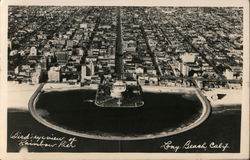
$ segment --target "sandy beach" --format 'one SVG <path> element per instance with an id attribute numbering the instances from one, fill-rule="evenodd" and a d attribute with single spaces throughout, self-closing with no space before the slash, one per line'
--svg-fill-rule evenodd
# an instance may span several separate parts
<path id="1" fill-rule="evenodd" d="M 19 84 L 12 82 L 8 82 L 8 87 L 7 91 L 8 99 L 8 109 L 15 109 L 24 110 L 28 110 L 28 102 L 30 98 L 39 85 L 39 84 L 32 85 L 30 84 L 24 84 L 26 83 Z"/>
<path id="2" fill-rule="evenodd" d="M 235 105 L 241 105 L 242 103 L 242 90 L 230 89 L 214 89 L 214 90 L 203 92 L 203 93 L 207 98 L 210 102 L 212 107 L 217 108 L 215 107 L 220 107 L 226 105 L 226 106 Z M 216 94 L 226 95 L 221 99 L 218 99 L 214 98 Z"/>
<path id="3" fill-rule="evenodd" d="M 147 92 L 160 93 L 160 92 L 165 93 L 192 93 L 196 90 L 195 89 L 194 87 L 173 87 L 157 86 L 142 86 L 142 88 L 143 92 Z"/>
<path id="4" fill-rule="evenodd" d="M 76 90 L 86 89 L 93 90 L 97 90 L 98 86 L 99 85 L 92 84 L 88 86 L 82 86 L 82 87 L 78 85 L 72 85 L 65 83 L 46 83 L 43 88 L 42 91 L 48 92 L 53 91 L 61 91 Z"/>

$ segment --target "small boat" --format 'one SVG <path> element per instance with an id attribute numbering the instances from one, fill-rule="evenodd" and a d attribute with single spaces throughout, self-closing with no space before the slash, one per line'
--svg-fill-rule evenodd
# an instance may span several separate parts
<path id="1" fill-rule="evenodd" d="M 84 100 L 84 102 L 94 102 L 94 100 Z"/>

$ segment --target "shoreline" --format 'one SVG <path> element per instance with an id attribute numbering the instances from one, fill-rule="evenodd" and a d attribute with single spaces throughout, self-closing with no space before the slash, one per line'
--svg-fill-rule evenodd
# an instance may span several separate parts
<path id="1" fill-rule="evenodd" d="M 142 91 L 144 92 L 159 93 L 190 93 L 190 94 L 195 92 L 196 88 L 192 87 L 174 87 L 158 86 L 140 86 L 142 87 Z"/>
<path id="2" fill-rule="evenodd" d="M 78 90 L 97 90 L 98 86 L 98 85 L 93 84 L 93 85 L 86 86 L 72 85 L 65 83 L 45 83 L 44 88 L 43 86 L 42 91 L 46 92 L 59 91 L 57 92 L 63 91 Z"/>
<path id="3" fill-rule="evenodd" d="M 241 106 L 242 102 L 241 98 L 242 90 L 218 89 L 212 89 L 214 90 L 206 91 L 201 91 L 204 96 L 206 97 L 210 104 L 212 108 L 216 110 L 220 110 L 234 108 L 232 109 L 238 108 L 239 104 Z M 30 98 L 32 94 L 33 94 L 40 84 L 37 84 L 33 85 L 24 83 L 20 84 L 15 83 L 11 81 L 8 81 L 8 95 L 12 95 L 8 97 L 8 108 L 16 108 L 26 110 L 28 109 L 27 105 Z M 98 86 L 97 84 L 94 84 L 87 86 L 72 85 L 65 83 L 45 83 L 43 89 L 42 87 L 41 91 L 46 93 L 55 91 L 58 92 L 68 91 L 81 90 L 97 90 Z M 156 86 L 140 86 L 142 87 L 142 91 L 148 93 L 168 93 L 193 94 L 196 92 L 196 88 L 192 87 L 176 87 Z M 214 94 L 226 94 L 225 98 L 224 98 L 220 100 L 215 100 L 211 98 Z M 234 106 L 236 107 L 231 107 Z"/>
<path id="4" fill-rule="evenodd" d="M 94 84 L 87 86 L 72 85 L 65 83 L 46 83 L 43 88 L 42 91 L 48 92 L 53 91 L 62 91 L 79 90 L 89 89 L 92 90 L 96 90 L 98 89 L 98 85 L 96 84 Z M 188 93 L 194 93 L 196 88 L 192 87 L 175 87 L 157 86 L 141 86 L 143 91 L 143 92 L 160 93 L 184 93 L 182 92 Z"/>

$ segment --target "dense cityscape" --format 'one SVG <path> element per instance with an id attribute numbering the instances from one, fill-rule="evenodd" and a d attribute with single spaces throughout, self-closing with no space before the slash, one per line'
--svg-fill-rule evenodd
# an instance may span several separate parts
<path id="1" fill-rule="evenodd" d="M 42 82 L 65 83 L 76 84 L 81 86 L 95 84 L 111 83 L 120 80 L 130 84 L 137 83 L 143 86 L 167 86 L 190 87 L 194 86 L 201 89 L 221 88 L 234 89 L 242 89 L 243 43 L 243 13 L 242 8 L 235 8 L 177 7 L 74 7 L 65 6 L 63 7 L 51 6 L 44 7 L 38 6 L 9 7 L 8 42 L 8 80 L 23 83 L 37 84 Z"/>

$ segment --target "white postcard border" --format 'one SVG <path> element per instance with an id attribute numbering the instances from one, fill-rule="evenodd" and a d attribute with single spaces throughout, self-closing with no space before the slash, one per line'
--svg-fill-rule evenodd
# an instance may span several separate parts
<path id="1" fill-rule="evenodd" d="M 0 150 L 0 159 L 28 159 L 32 160 L 37 159 L 68 159 L 72 160 L 79 159 L 244 159 L 249 157 L 249 85 L 249 0 L 237 0 L 239 1 L 231 0 L 210 0 L 212 1 L 200 0 L 177 1 L 171 0 L 157 0 L 153 1 L 147 0 L 95 0 L 88 1 L 84 0 L 77 0 L 68 1 L 58 0 L 2 0 L 1 5 L 1 45 L 0 43 L 1 73 L 0 78 L 1 82 L 0 113 L 0 123 L 1 127 L 0 132 L 1 139 Z M 10 5 L 56 5 L 79 6 L 83 5 L 88 6 L 150 6 L 192 6 L 215 7 L 219 6 L 224 7 L 244 7 L 243 32 L 244 45 L 243 50 L 244 56 L 243 77 L 243 97 L 241 127 L 241 153 L 29 153 L 25 154 L 15 153 L 7 153 L 7 97 L 6 93 L 7 87 L 7 28 L 8 21 L 7 16 L 7 7 Z"/>

